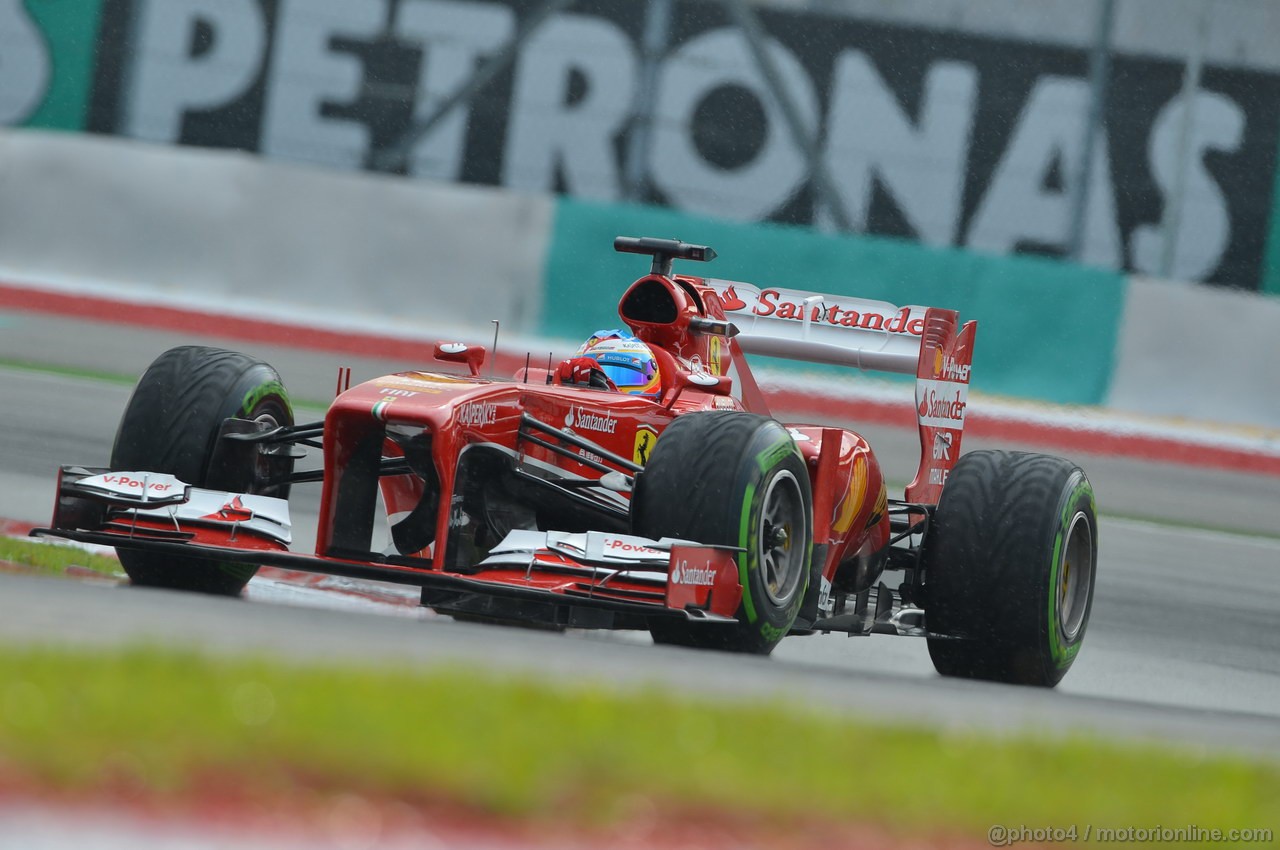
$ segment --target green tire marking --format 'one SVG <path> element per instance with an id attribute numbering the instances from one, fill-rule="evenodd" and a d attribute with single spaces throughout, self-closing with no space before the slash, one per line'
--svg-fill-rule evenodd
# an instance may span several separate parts
<path id="1" fill-rule="evenodd" d="M 743 589 L 743 605 L 748 621 L 754 624 L 758 618 L 750 591 L 749 574 L 753 548 L 749 544 L 752 539 L 753 527 L 753 515 L 752 508 L 756 493 L 756 486 L 754 482 L 747 485 L 744 495 L 740 519 L 739 544 L 746 550 L 738 556 L 740 582 Z"/>
<path id="2" fill-rule="evenodd" d="M 788 436 L 785 440 L 781 440 L 758 454 L 756 458 L 758 467 L 761 471 L 766 473 L 789 455 L 796 451 L 794 443 Z"/>
<path id="3" fill-rule="evenodd" d="M 1069 529 L 1070 517 L 1081 494 L 1085 491 L 1089 493 L 1091 509 L 1094 504 L 1094 496 L 1089 482 L 1084 478 L 1074 487 L 1066 501 L 1059 519 L 1059 525 L 1054 544 L 1049 584 L 1048 603 L 1048 630 L 1051 655 L 1059 670 L 1070 664 L 1078 653 L 1080 645 L 1079 640 L 1067 647 L 1063 646 L 1059 636 L 1059 627 L 1057 591 L 1061 562 L 1062 548 L 1066 544 L 1065 537 Z"/>
<path id="4" fill-rule="evenodd" d="M 758 532 L 755 524 L 758 518 L 752 510 L 756 494 L 756 486 L 752 482 L 746 489 L 740 517 L 739 543 L 746 551 L 738 557 L 740 579 L 743 589 L 743 606 L 749 623 L 755 624 L 759 619 L 750 591 L 749 572 L 754 566 L 755 549 L 751 544 Z M 757 465 L 761 472 L 767 473 L 789 456 L 799 454 L 793 440 L 788 436 L 774 443 L 756 455 Z M 760 633 L 765 640 L 773 640 L 786 634 L 770 624 L 761 625 Z M 800 604 L 807 589 L 807 574 L 805 587 L 800 590 L 792 604 Z M 807 562 L 812 566 L 812 540 L 809 540 Z"/>
<path id="5" fill-rule="evenodd" d="M 786 630 L 771 624 L 765 623 L 760 628 L 760 635 L 767 641 L 774 641 L 779 640 L 786 635 Z"/>
<path id="6" fill-rule="evenodd" d="M 1053 551 L 1049 581 L 1047 623 L 1051 655 L 1058 667 L 1062 666 L 1063 653 L 1059 636 L 1059 626 L 1057 614 L 1057 590 L 1061 560 L 1061 552 L 1064 541 L 1064 529 L 1060 523 L 1055 539 Z"/>
<path id="7" fill-rule="evenodd" d="M 242 402 L 241 412 L 247 415 L 251 412 L 261 400 L 273 394 L 281 397 L 287 408 L 291 409 L 291 404 L 284 386 L 278 381 L 269 381 L 259 385 L 246 393 Z"/>

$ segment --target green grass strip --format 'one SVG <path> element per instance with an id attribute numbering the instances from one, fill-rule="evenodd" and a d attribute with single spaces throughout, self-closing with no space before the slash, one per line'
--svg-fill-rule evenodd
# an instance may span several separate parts
<path id="1" fill-rule="evenodd" d="M 107 576 L 118 577 L 123 575 L 119 561 L 115 558 L 94 553 L 78 547 L 36 542 L 15 538 L 0 536 L 0 561 L 21 565 L 43 575 L 63 575 L 72 566 L 82 567 Z"/>
<path id="2" fill-rule="evenodd" d="M 1238 537 L 1273 541 L 1280 540 L 1280 532 L 1264 528 L 1246 528 L 1207 521 L 1195 521 L 1182 518 L 1172 518 L 1138 512 L 1098 509 L 1098 518 L 1147 524 L 1172 529 L 1186 531 L 1202 531 Z M 905 488 L 905 482 L 887 481 L 886 486 L 892 491 L 902 492 Z"/>
<path id="3" fill-rule="evenodd" d="M 118 373 L 18 359 L 0 357 L 0 368 L 18 371 L 34 372 L 39 374 L 54 375 L 131 386 L 137 381 L 137 376 L 129 376 Z"/>
<path id="4" fill-rule="evenodd" d="M 1099 511 L 1099 517 L 1144 524 L 1184 531 L 1199 531 L 1258 540 L 1273 541 L 1280 540 L 1280 532 L 1264 528 L 1243 528 L 1205 521 L 1194 521 L 1182 518 L 1174 519 L 1139 513 L 1120 511 Z"/>
<path id="5" fill-rule="evenodd" d="M 766 819 L 868 821 L 911 832 L 958 832 L 980 838 L 991 824 L 1134 826 L 1264 827 L 1280 825 L 1280 766 L 1233 758 L 1087 740 L 1004 739 L 974 734 L 896 727 L 783 703 L 728 705 L 646 688 L 634 691 L 520 680 L 456 669 L 410 671 L 351 665 L 318 667 L 261 659 L 214 659 L 188 652 L 139 646 L 112 654 L 61 648 L 0 648 L 0 767 L 5 774 L 77 792 L 127 780 L 161 795 L 190 793 L 207 776 L 238 776 L 237 787 L 257 793 L 340 791 L 405 800 L 444 800 L 504 815 L 550 817 L 597 825 L 641 798 L 682 811 L 735 811 Z"/>
<path id="6" fill-rule="evenodd" d="M 140 376 L 101 371 L 78 367 L 66 366 L 9 358 L 0 358 L 0 369 L 5 369 L 122 385 L 131 387 L 136 384 Z M 322 418 L 329 405 L 328 401 L 290 398 L 297 413 L 307 412 L 311 418 Z"/>

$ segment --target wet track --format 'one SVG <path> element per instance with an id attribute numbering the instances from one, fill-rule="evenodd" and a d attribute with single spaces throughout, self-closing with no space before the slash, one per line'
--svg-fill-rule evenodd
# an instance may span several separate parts
<path id="1" fill-rule="evenodd" d="M 103 585 L 21 578 L 0 578 L 0 637 L 8 641 L 55 640 L 89 643 L 149 637 L 213 648 L 271 648 L 293 656 L 378 658 L 395 665 L 452 659 L 570 679 L 595 678 L 626 685 L 655 681 L 726 698 L 799 696 L 805 701 L 889 718 L 935 722 L 960 728 L 1026 728 L 1053 734 L 1085 729 L 1125 738 L 1153 737 L 1280 756 L 1280 538 L 1172 526 L 1167 520 L 1279 533 L 1280 479 L 1095 458 L 1078 458 L 1095 483 L 1102 511 L 1100 571 L 1090 632 L 1079 661 L 1058 690 L 1051 692 L 945 680 L 934 675 L 923 640 L 832 636 L 787 639 L 770 660 L 653 647 L 646 636 L 606 633 L 545 634 L 504 628 L 464 625 L 403 605 L 345 602 L 334 594 L 306 593 L 271 581 L 253 587 L 246 602 Z M 43 524 L 51 512 L 54 470 L 59 462 L 105 463 L 127 386 L 16 369 L 0 369 L 0 516 Z M 79 327 L 80 365 L 133 374 L 169 342 L 160 334 L 131 334 Z M 334 359 L 283 351 L 263 352 L 278 365 L 296 396 L 321 400 L 331 391 Z M 870 434 L 892 479 L 908 477 L 916 451 L 911 433 L 877 429 Z M 316 507 L 315 490 L 298 493 L 294 506 L 303 549 Z M 6 334 L 6 347 L 19 347 L 41 324 L 23 319 L 20 334 Z M 386 366 L 356 361 L 357 377 Z M 21 352 L 0 349 L 0 356 L 17 359 Z M 1143 516 L 1159 522 L 1118 518 Z"/>

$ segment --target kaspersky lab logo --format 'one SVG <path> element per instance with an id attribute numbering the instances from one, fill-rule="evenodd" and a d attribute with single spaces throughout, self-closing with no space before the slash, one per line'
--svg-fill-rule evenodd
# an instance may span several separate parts
<path id="1" fill-rule="evenodd" d="M 566 427 L 578 430 L 593 431 L 599 433 L 614 434 L 618 424 L 618 420 L 608 414 L 598 414 L 587 411 L 572 405 L 565 419 Z"/>

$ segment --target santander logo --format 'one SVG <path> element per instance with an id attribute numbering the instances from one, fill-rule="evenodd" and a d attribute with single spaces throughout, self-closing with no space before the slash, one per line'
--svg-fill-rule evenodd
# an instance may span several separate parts
<path id="1" fill-rule="evenodd" d="M 671 583 L 698 586 L 710 586 L 714 584 L 717 572 L 711 566 L 692 566 L 682 559 L 677 562 L 671 573 Z"/>
<path id="2" fill-rule="evenodd" d="M 618 424 L 618 420 L 609 414 L 597 414 L 582 409 L 575 406 L 571 406 L 565 420 L 566 427 L 608 434 L 614 434 Z"/>
<path id="3" fill-rule="evenodd" d="M 225 504 L 216 512 L 203 518 L 225 521 L 238 522 L 248 522 L 254 518 L 254 513 L 243 504 L 241 497 L 237 495 Z"/>
<path id="4" fill-rule="evenodd" d="M 807 318 L 810 322 L 839 327 L 878 330 L 900 334 L 923 335 L 924 317 L 912 318 L 910 308 L 901 308 L 892 314 L 869 310 L 861 311 L 843 305 L 833 298 L 821 296 L 824 300 L 816 304 L 805 304 L 803 300 L 812 296 L 808 293 L 770 288 L 760 289 L 754 306 L 742 299 L 731 284 L 719 295 L 724 309 L 728 313 L 748 311 L 754 316 L 803 321 Z"/>
<path id="5" fill-rule="evenodd" d="M 963 426 L 967 404 L 967 385 L 951 382 L 929 381 L 918 381 L 917 393 L 919 422 L 924 425 L 945 428 L 959 428 Z"/>
<path id="6" fill-rule="evenodd" d="M 721 303 L 725 311 L 733 312 L 740 311 L 746 308 L 747 304 L 738 296 L 734 287 L 730 285 L 720 296 Z"/>

